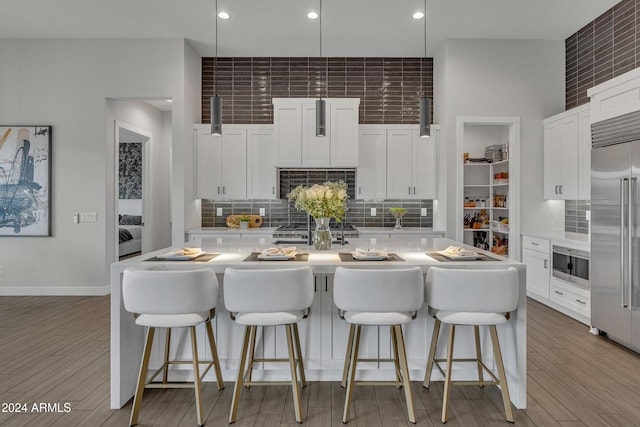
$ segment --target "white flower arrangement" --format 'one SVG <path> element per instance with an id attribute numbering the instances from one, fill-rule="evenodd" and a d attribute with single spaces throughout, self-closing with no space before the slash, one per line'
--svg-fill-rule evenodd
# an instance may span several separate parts
<path id="1" fill-rule="evenodd" d="M 295 202 L 295 208 L 306 212 L 316 219 L 322 217 L 335 218 L 338 223 L 345 217 L 345 211 L 347 210 L 346 201 L 348 199 L 347 190 L 347 184 L 343 181 L 327 182 L 321 185 L 316 184 L 308 188 L 302 185 L 295 188 L 288 194 L 288 199 Z"/>

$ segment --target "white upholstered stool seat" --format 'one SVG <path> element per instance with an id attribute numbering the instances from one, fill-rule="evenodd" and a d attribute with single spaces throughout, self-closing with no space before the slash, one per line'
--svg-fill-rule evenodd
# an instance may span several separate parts
<path id="1" fill-rule="evenodd" d="M 425 299 L 431 313 L 434 313 L 435 321 L 423 386 L 428 389 L 434 364 L 445 376 L 441 422 L 446 423 L 448 416 L 448 407 L 451 385 L 500 385 L 507 422 L 514 421 L 504 366 L 497 333 L 496 325 L 506 323 L 509 318 L 509 313 L 517 308 L 519 293 L 519 282 L 518 271 L 512 267 L 505 269 L 454 269 L 431 267 L 427 272 Z M 454 343 L 456 326 L 473 326 L 475 339 L 476 359 L 454 359 Z M 491 338 L 497 371 L 497 376 L 485 364 L 482 359 L 479 326 L 488 326 Z M 478 374 L 478 381 L 452 381 L 452 362 L 475 362 Z M 448 324 L 450 329 L 446 359 L 436 359 L 436 349 L 440 328 L 443 323 Z M 484 372 L 491 377 L 492 381 L 484 381 Z M 440 366 L 439 362 L 446 362 L 446 370 Z"/>
<path id="2" fill-rule="evenodd" d="M 312 272 L 309 267 L 296 268 L 245 270 L 226 268 L 224 278 L 224 303 L 232 318 L 237 323 L 245 326 L 242 348 L 228 423 L 235 423 L 242 386 L 261 385 L 270 385 L 274 382 L 260 382 L 251 380 L 251 374 L 254 362 L 288 362 L 290 367 L 292 392 L 296 421 L 303 422 L 298 376 L 302 387 L 306 386 L 303 361 L 297 323 L 308 315 L 314 296 L 314 281 Z M 288 359 L 275 359 L 255 358 L 255 345 L 258 326 L 276 326 L 283 325 L 287 334 Z"/>
<path id="3" fill-rule="evenodd" d="M 343 318 L 350 324 L 350 328 L 342 380 L 342 386 L 347 388 L 343 412 L 343 423 L 348 422 L 354 385 L 365 385 L 365 382 L 355 381 L 358 356 L 361 331 L 363 326 L 387 326 L 391 327 L 392 346 L 394 355 L 393 359 L 379 361 L 393 362 L 395 366 L 396 380 L 385 383 L 404 387 L 408 418 L 411 423 L 416 423 L 411 393 L 409 373 L 406 355 L 402 326 L 415 318 L 417 310 L 423 305 L 424 282 L 422 270 L 417 267 L 409 269 L 355 269 L 339 267 L 335 270 L 334 283 L 334 301 Z"/>
<path id="4" fill-rule="evenodd" d="M 212 270 L 206 269 L 187 271 L 147 270 L 130 267 L 125 270 L 123 276 L 123 300 L 125 309 L 134 314 L 136 325 L 147 327 L 146 341 L 138 379 L 130 421 L 130 425 L 136 425 L 144 388 L 178 388 L 193 387 L 195 391 L 197 416 L 197 425 L 204 425 L 202 406 L 201 381 L 211 367 L 214 367 L 219 390 L 224 387 L 211 323 L 218 300 L 219 288 L 217 279 Z M 178 327 L 186 327 L 190 330 L 192 361 L 170 360 L 171 338 L 171 330 Z M 166 334 L 163 365 L 147 378 L 150 357 L 156 328 L 166 328 Z M 193 383 L 184 383 L 168 382 L 169 366 L 173 364 L 186 364 L 193 364 Z M 204 324 L 207 334 L 212 361 L 199 361 L 196 337 L 196 325 Z M 162 383 L 153 381 L 162 372 Z M 204 371 L 200 372 L 200 364 L 206 364 Z"/>

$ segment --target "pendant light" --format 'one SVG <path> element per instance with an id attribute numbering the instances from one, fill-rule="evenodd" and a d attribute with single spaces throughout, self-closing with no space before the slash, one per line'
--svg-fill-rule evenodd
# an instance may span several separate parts
<path id="1" fill-rule="evenodd" d="M 419 131 L 421 139 L 430 137 L 430 132 L 431 116 L 430 112 L 431 108 L 431 99 L 426 97 L 426 85 L 423 78 L 422 80 L 423 88 L 423 96 L 420 100 L 419 106 L 420 108 L 420 122 Z M 426 32 L 427 10 L 427 1 L 425 0 L 424 5 L 424 63 L 420 71 L 426 66 L 427 54 L 427 36 Z"/>
<path id="2" fill-rule="evenodd" d="M 316 102 L 316 137 L 322 137 L 326 136 L 326 102 L 322 98 L 322 92 L 325 86 L 325 82 L 323 82 L 322 59 L 322 0 L 319 0 L 319 51 L 320 55 L 321 65 L 320 84 L 321 82 L 320 98 Z"/>
<path id="3" fill-rule="evenodd" d="M 211 132 L 212 135 L 222 135 L 222 98 L 217 95 L 217 58 L 218 54 L 217 50 L 218 44 L 218 1 L 216 0 L 215 3 L 215 17 L 216 21 L 215 30 L 215 45 L 214 68 L 214 95 L 210 98 Z"/>

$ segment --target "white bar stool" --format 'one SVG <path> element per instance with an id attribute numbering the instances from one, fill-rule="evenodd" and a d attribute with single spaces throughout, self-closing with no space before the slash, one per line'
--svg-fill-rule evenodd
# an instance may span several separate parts
<path id="1" fill-rule="evenodd" d="M 506 323 L 510 312 L 516 309 L 519 295 L 519 280 L 517 270 L 512 267 L 500 270 L 462 269 L 451 269 L 432 267 L 427 272 L 425 298 L 430 310 L 434 312 L 435 322 L 423 386 L 428 389 L 434 363 L 445 377 L 441 423 L 446 423 L 448 415 L 448 404 L 451 385 L 499 385 L 502 393 L 503 403 L 507 421 L 514 422 L 504 365 L 497 334 L 496 325 Z M 476 354 L 476 359 L 453 359 L 455 331 L 456 325 L 469 325 L 474 327 Z M 489 326 L 498 377 L 482 362 L 479 334 L 479 326 Z M 452 364 L 454 362 L 476 362 L 478 371 L 478 381 L 451 381 Z M 450 324 L 447 359 L 435 359 L 436 349 L 441 323 Z M 487 372 L 494 381 L 484 381 L 483 372 Z M 446 372 L 438 363 L 446 361 Z"/>
<path id="2" fill-rule="evenodd" d="M 215 274 L 209 269 L 186 271 L 146 270 L 129 267 L 124 271 L 123 282 L 123 298 L 125 309 L 135 314 L 135 324 L 147 327 L 146 342 L 142 359 L 130 420 L 130 426 L 136 425 L 144 388 L 186 388 L 194 387 L 195 393 L 198 425 L 204 425 L 202 413 L 201 380 L 213 365 L 219 389 L 224 389 L 211 321 L 215 314 L 215 308 L 218 302 L 219 287 Z M 192 351 L 193 361 L 169 360 L 171 328 L 186 327 L 190 329 Z M 147 373 L 155 329 L 166 328 L 164 364 L 147 380 Z M 167 378 L 169 364 L 193 364 L 194 381 L 190 383 L 168 383 Z M 212 356 L 212 361 L 199 361 L 196 340 L 196 325 L 205 324 Z M 162 370 L 163 378 L 161 383 L 153 381 Z M 205 370 L 200 374 L 199 364 L 206 364 Z"/>
<path id="3" fill-rule="evenodd" d="M 226 268 L 224 278 L 224 303 L 232 318 L 237 323 L 245 326 L 243 342 L 229 419 L 229 423 L 235 422 L 242 385 L 271 385 L 279 383 L 251 381 L 251 371 L 254 362 L 290 362 L 291 380 L 296 421 L 302 423 L 302 414 L 296 364 L 299 371 L 301 386 L 305 388 L 306 382 L 297 324 L 301 320 L 307 317 L 314 295 L 314 283 L 312 271 L 309 267 L 296 268 L 264 270 L 242 270 Z M 254 358 L 257 326 L 285 325 L 286 330 L 289 358 L 285 359 Z"/>
<path id="4" fill-rule="evenodd" d="M 401 325 L 409 323 L 423 304 L 424 282 L 422 270 L 417 267 L 409 269 L 354 269 L 339 267 L 335 270 L 334 285 L 334 303 L 342 312 L 341 316 L 350 324 L 350 330 L 343 374 L 342 386 L 347 388 L 343 412 L 343 424 L 348 422 L 354 385 L 386 385 L 403 386 L 406 400 L 409 422 L 416 423 L 411 393 L 410 380 L 402 329 Z M 355 381 L 356 370 L 358 359 L 359 344 L 362 326 L 390 326 L 394 353 L 394 359 L 377 359 L 383 361 L 394 362 L 396 371 L 396 381 L 374 382 Z"/>

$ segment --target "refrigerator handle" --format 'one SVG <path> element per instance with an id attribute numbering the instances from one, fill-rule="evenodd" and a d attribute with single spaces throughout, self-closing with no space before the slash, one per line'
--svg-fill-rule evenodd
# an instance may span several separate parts
<path id="1" fill-rule="evenodd" d="M 626 268 L 625 261 L 628 257 L 624 255 L 626 251 L 625 245 L 627 238 L 625 218 L 625 211 L 624 207 L 625 195 L 628 194 L 628 187 L 625 193 L 625 184 L 628 184 L 628 178 L 620 178 L 620 286 L 621 308 L 627 308 L 626 296 L 627 296 L 625 287 L 626 281 Z"/>
<path id="2" fill-rule="evenodd" d="M 633 290 L 635 286 L 634 279 L 634 263 L 635 255 L 633 249 L 633 245 L 635 230 L 635 191 L 637 183 L 637 177 L 634 176 L 629 179 L 628 190 L 628 226 L 629 230 L 628 239 L 628 301 L 628 306 L 629 310 L 633 310 Z"/>

